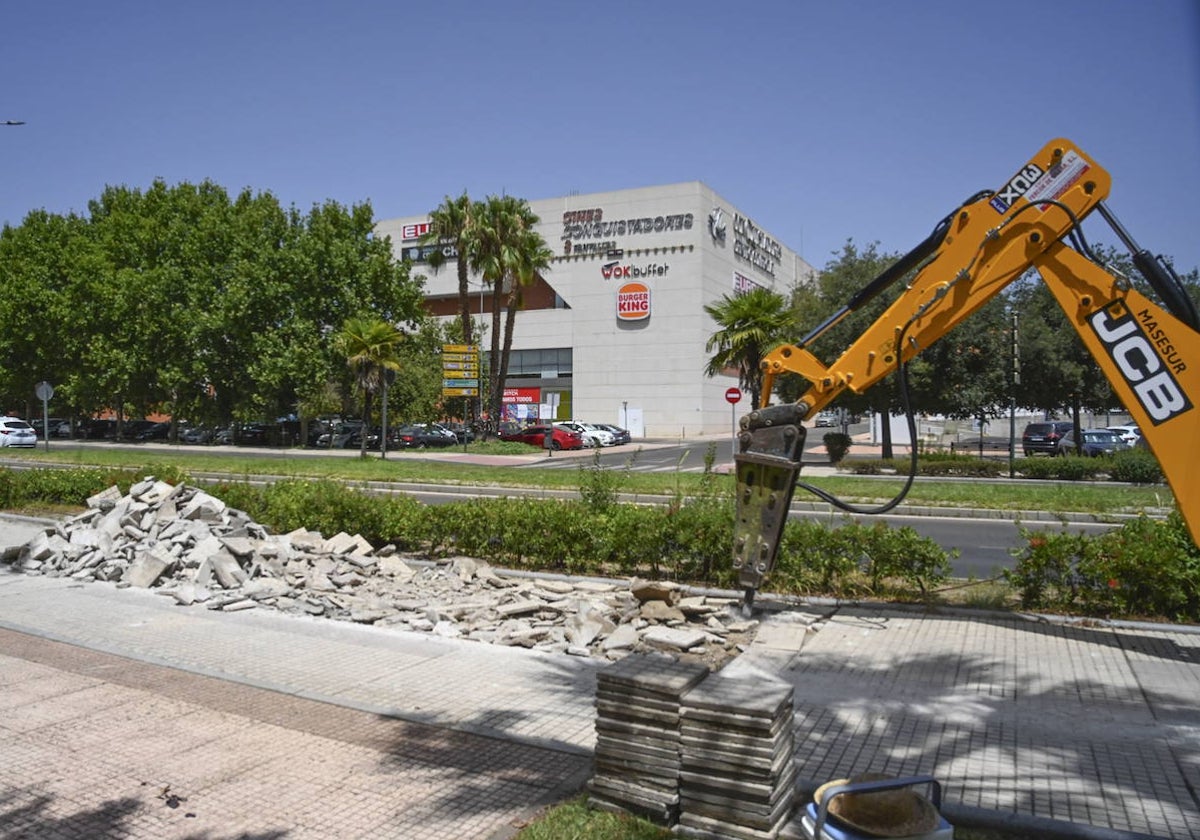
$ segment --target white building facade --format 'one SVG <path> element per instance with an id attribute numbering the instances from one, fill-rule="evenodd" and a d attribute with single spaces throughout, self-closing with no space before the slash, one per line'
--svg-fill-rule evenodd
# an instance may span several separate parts
<path id="1" fill-rule="evenodd" d="M 530 201 L 530 207 L 541 221 L 537 228 L 556 256 L 543 281 L 525 292 L 525 306 L 516 316 L 512 356 L 505 391 L 505 419 L 524 421 L 546 419 L 612 423 L 629 429 L 635 437 L 683 438 L 731 431 L 732 413 L 726 390 L 738 385 L 736 375 L 705 376 L 706 345 L 718 328 L 703 307 L 759 286 L 787 296 L 793 286 L 813 281 L 814 268 L 701 182 L 679 184 Z M 424 275 L 428 309 L 439 317 L 454 318 L 458 308 L 456 253 L 448 246 L 424 245 L 419 238 L 428 231 L 428 215 L 379 221 L 376 234 L 389 237 L 398 258 L 411 259 L 414 273 Z M 490 325 L 491 301 L 478 277 L 472 277 L 473 315 Z M 435 247 L 449 258 L 435 273 L 426 261 Z M 736 408 L 739 415 L 750 409 L 747 394 Z M 485 335 L 481 350 L 487 351 L 491 338 Z"/>

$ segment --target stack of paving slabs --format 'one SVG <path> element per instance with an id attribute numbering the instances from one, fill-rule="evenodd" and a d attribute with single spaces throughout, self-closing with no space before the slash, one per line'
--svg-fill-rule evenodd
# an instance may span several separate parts
<path id="1" fill-rule="evenodd" d="M 680 834 L 702 838 L 745 838 L 749 840 L 769 840 L 776 837 L 791 815 L 794 798 L 793 686 L 784 683 L 752 681 L 714 676 L 684 695 L 680 712 L 681 798 Z"/>
<path id="2" fill-rule="evenodd" d="M 638 814 L 663 825 L 674 825 L 679 815 L 679 779 L 680 767 L 679 730 L 681 697 L 705 678 L 709 672 L 703 665 L 681 663 L 664 655 L 630 655 L 597 673 L 595 773 L 589 784 L 589 804 L 600 809 Z"/>

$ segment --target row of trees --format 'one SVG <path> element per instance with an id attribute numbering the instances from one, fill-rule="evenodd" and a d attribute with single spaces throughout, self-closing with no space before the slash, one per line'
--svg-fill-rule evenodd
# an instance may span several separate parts
<path id="1" fill-rule="evenodd" d="M 370 417 L 386 372 L 397 419 L 428 419 L 442 414 L 440 345 L 474 339 L 479 332 L 465 305 L 466 271 L 477 271 L 493 288 L 491 378 L 492 412 L 497 415 L 521 289 L 549 265 L 552 254 L 534 228 L 538 221 L 525 201 L 505 196 L 478 202 L 450 198 L 432 213 L 435 238 L 458 246 L 463 309 L 461 323 L 440 326 L 425 312 L 423 278 L 395 258 L 390 243 L 373 235 L 375 222 L 369 203 L 346 207 L 330 201 L 305 213 L 281 206 L 272 194 L 245 191 L 233 197 L 214 183 L 168 185 L 158 180 L 145 190 L 111 186 L 89 204 L 87 215 L 31 212 L 19 226 L 4 226 L 0 242 L 0 399 L 4 410 L 26 417 L 36 414 L 35 385 L 44 379 L 55 386 L 54 413 L 78 418 L 115 410 L 119 419 L 161 412 L 203 424 L 364 412 Z"/>
<path id="2" fill-rule="evenodd" d="M 0 233 L 0 343 L 0 395 L 6 408 L 27 416 L 37 381 L 46 380 L 56 386 L 55 411 L 83 417 L 108 409 L 139 417 L 157 411 L 204 422 L 341 411 L 352 402 L 351 375 L 332 338 L 351 317 L 370 313 L 406 331 L 412 353 L 435 354 L 441 338 L 424 314 L 422 283 L 394 259 L 389 243 L 375 238 L 370 205 L 346 208 L 330 201 L 305 214 L 282 208 L 272 194 L 244 192 L 233 198 L 214 183 L 169 185 L 157 180 L 147 191 L 112 186 L 90 203 L 88 216 L 31 212 L 21 224 Z M 414 397 L 429 391 L 429 382 L 398 381 L 398 390 Z"/>
<path id="3" fill-rule="evenodd" d="M 1011 405 L 1036 411 L 1065 411 L 1077 418 L 1080 410 L 1105 411 L 1118 403 L 1107 381 L 1044 283 L 1032 272 L 989 301 L 960 327 L 920 353 L 909 365 L 910 396 L 915 411 L 961 419 L 989 419 L 1006 413 Z M 708 344 L 710 376 L 735 368 L 743 386 L 758 404 L 763 382 L 758 363 L 765 353 L 784 343 L 794 343 L 841 308 L 843 304 L 899 259 L 900 254 L 882 254 L 873 244 L 861 249 L 850 240 L 820 274 L 815 285 L 792 288 L 789 297 L 764 289 L 725 298 L 705 308 L 718 325 Z M 897 286 L 847 317 L 814 342 L 811 351 L 829 364 L 893 303 L 903 284 Z M 848 392 L 837 401 L 853 413 L 904 411 L 893 376 L 861 396 Z M 1126 277 L 1139 279 L 1126 253 L 1102 249 L 1096 254 Z M 808 384 L 791 375 L 776 383 L 777 397 L 794 401 Z M 1194 269 L 1182 279 L 1193 300 L 1200 301 L 1200 274 Z M 1019 381 L 1014 381 L 1014 335 Z"/>

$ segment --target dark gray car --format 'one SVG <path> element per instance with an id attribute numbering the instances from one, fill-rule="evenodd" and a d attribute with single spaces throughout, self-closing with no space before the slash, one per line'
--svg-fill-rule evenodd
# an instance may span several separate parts
<path id="1" fill-rule="evenodd" d="M 1022 436 L 1022 446 L 1025 457 L 1029 457 L 1039 453 L 1053 456 L 1057 454 L 1059 442 L 1064 434 L 1072 430 L 1074 423 L 1067 421 L 1047 421 L 1030 423 L 1026 426 Z"/>

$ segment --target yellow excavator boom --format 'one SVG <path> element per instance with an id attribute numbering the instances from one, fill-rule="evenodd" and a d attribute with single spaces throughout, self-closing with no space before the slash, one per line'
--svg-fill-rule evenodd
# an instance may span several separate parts
<path id="1" fill-rule="evenodd" d="M 762 580 L 773 568 L 799 471 L 805 433 L 802 423 L 847 390 L 860 394 L 952 330 L 1031 267 L 1040 274 L 1155 453 L 1194 540 L 1200 545 L 1200 473 L 1190 461 L 1200 444 L 1200 318 L 1172 269 L 1139 248 L 1103 203 L 1112 186 L 1109 174 L 1068 139 L 1056 139 L 1047 144 L 999 189 L 978 193 L 942 220 L 929 238 L 853 297 L 847 305 L 796 344 L 776 348 L 763 358 L 763 405 L 741 420 L 738 441 L 734 566 L 749 603 Z M 1165 304 L 1154 302 L 1089 254 L 1067 244 L 1084 218 L 1098 211 L 1133 253 L 1133 261 Z M 825 364 L 806 347 L 841 319 L 896 282 L 916 272 L 901 294 L 833 363 Z M 774 380 L 784 372 L 800 375 L 810 386 L 795 403 L 769 407 Z"/>

